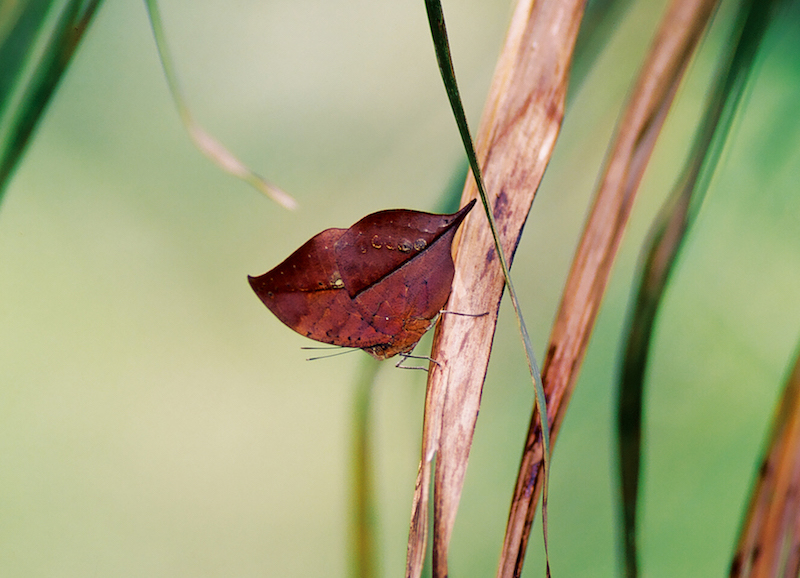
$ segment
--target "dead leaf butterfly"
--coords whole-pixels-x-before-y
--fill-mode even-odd
[[[455,231],[475,204],[474,200],[451,216],[400,209],[381,211],[366,216],[348,229],[328,229],[314,236],[275,268],[258,277],[248,277],[251,287],[266,306],[286,325],[300,334],[327,344],[362,349],[379,360],[410,352],[448,300],[455,271],[451,251]]]

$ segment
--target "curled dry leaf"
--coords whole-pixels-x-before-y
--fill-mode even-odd
[[[449,297],[454,271],[451,249],[455,232],[474,204],[474,200],[453,215],[441,215],[401,209],[382,211],[368,215],[348,229],[328,229],[313,237],[275,268],[258,277],[248,277],[251,287],[266,306],[286,325],[304,336],[328,344],[361,349],[380,360],[410,351],[429,328]]]

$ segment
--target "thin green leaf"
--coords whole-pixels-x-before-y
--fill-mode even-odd
[[[47,26],[48,15],[40,9],[19,19],[16,23],[26,30],[17,35],[14,30],[10,31],[3,45],[4,52],[0,61],[11,66],[11,70],[3,69],[4,73],[12,76],[5,86],[6,93],[1,97],[7,108],[0,111],[2,122],[0,136],[0,200],[7,184],[49,103],[99,5],[101,0],[74,0],[65,5],[56,17],[52,28]],[[18,60],[16,43],[20,43],[34,56],[31,62]]]
[[[618,442],[623,530],[622,538],[626,575],[631,578],[638,575],[636,536],[636,516],[641,455],[641,438],[644,380],[650,343],[659,306],[687,231],[704,196],[730,129],[731,124],[741,98],[771,11],[777,2],[755,2],[748,0],[740,5],[728,42],[728,50],[724,51],[690,155],[674,189],[652,226],[648,247],[643,256],[639,286],[628,328],[618,396]]]
[[[4,117],[7,109],[17,91],[23,84],[20,80],[23,76],[25,69],[33,63],[36,43],[47,31],[48,16],[53,0],[36,0],[17,5],[9,4],[5,6],[0,15],[0,90],[0,118]]]
[[[438,63],[445,87],[479,193],[491,230],[499,260],[518,323],[518,327],[524,344],[527,362],[535,390],[535,406],[543,417],[547,415],[546,399],[540,373],[529,335],[513,285],[508,264],[500,240],[492,209],[488,201],[476,153],[459,93],[451,58],[445,23],[440,0],[426,0],[426,7]],[[547,571],[549,576],[549,559],[547,549],[547,506],[550,447],[549,425],[547,419],[542,419],[542,434],[544,447],[543,464],[543,474],[544,480],[542,500],[543,534]]]
[[[376,531],[374,497],[374,485],[372,475],[372,458],[369,419],[373,387],[380,363],[371,357],[362,356],[361,373],[357,382],[353,407],[353,421],[352,484],[352,511],[353,515],[351,526],[352,576],[360,578],[372,578],[378,576],[377,563]]]
[[[225,171],[243,180],[285,208],[294,210],[297,206],[297,202],[292,197],[251,170],[201,127],[194,119],[180,88],[165,38],[161,19],[156,0],[145,0],[154,36],[162,65],[167,82],[181,119],[191,138],[200,151]]]

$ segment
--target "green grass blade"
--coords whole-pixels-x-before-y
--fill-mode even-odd
[[[636,517],[640,471],[644,382],[648,353],[659,306],[687,231],[701,203],[717,164],[743,93],[760,42],[766,29],[769,17],[778,2],[755,2],[751,0],[741,4],[728,41],[728,49],[723,53],[714,84],[688,160],[676,185],[653,225],[647,247],[642,259],[642,272],[628,327],[618,397],[618,444],[621,493],[622,544],[626,577],[638,576],[638,561],[636,537]]]
[[[17,22],[26,29],[25,33],[10,31],[3,44],[3,49],[10,51],[0,56],[0,61],[11,64],[20,47],[10,41],[21,42],[35,58],[32,63],[19,63],[17,68],[2,71],[14,77],[6,85],[7,93],[0,97],[7,106],[2,112],[0,128],[0,200],[8,182],[50,101],[99,5],[101,0],[84,1],[74,0],[62,7],[51,28],[47,27],[48,16],[41,9]]]
[[[0,79],[0,118],[4,117],[25,69],[32,57],[32,47],[36,45],[37,39],[45,32],[52,0],[34,0],[17,7],[8,6],[2,15],[0,35]]]
[[[177,77],[167,45],[160,14],[156,0],[145,0],[151,25],[167,83],[181,119],[196,147],[207,157],[228,173],[246,182],[283,207],[291,210],[297,208],[296,200],[276,186],[254,172],[230,152],[195,121],[179,85]]]
[[[438,63],[445,87],[485,212],[488,219],[499,260],[518,323],[518,327],[524,344],[527,362],[534,386],[536,405],[540,416],[547,416],[546,400],[540,372],[512,281],[508,264],[497,231],[492,209],[489,204],[472,139],[459,93],[451,58],[443,12],[439,0],[426,0],[426,8]],[[541,419],[544,451],[543,462],[543,475],[542,510],[545,553],[547,559],[547,506],[550,445],[548,419]],[[549,560],[547,560],[548,571],[549,575]]]
[[[352,439],[353,445],[351,470],[352,482],[351,554],[352,576],[359,578],[373,578],[378,576],[378,563],[375,512],[375,495],[372,471],[372,457],[369,421],[373,387],[381,363],[371,357],[363,356],[359,377],[357,382],[353,407],[353,423]]]

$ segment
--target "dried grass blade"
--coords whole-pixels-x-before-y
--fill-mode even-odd
[[[565,413],[618,248],[644,170],[683,73],[716,5],[713,0],[674,0],[669,6],[618,129],[599,189],[571,270],[551,337],[543,372],[543,379],[548,397],[548,411],[554,440]],[[529,429],[510,512],[498,575],[504,577],[520,576],[541,483],[542,447],[540,417],[534,412]]]
[[[800,537],[800,495],[797,490],[800,485],[800,350],[793,369],[777,407],[767,450],[759,472],[730,571],[731,578],[797,576],[800,571],[799,549]]]
[[[485,317],[443,316],[435,335],[432,357],[446,362],[431,371],[426,402],[422,457],[415,494],[409,542],[407,576],[420,576],[424,562],[429,492],[433,458],[437,455],[435,488],[433,576],[447,575],[447,553],[462,487],[500,302],[505,280],[498,263],[492,235],[488,227],[467,224],[462,229],[456,261],[456,276],[447,310],[488,313]],[[571,56],[584,4],[583,0],[572,0],[568,2],[522,0],[517,6],[492,85],[477,139],[477,156],[481,163],[489,201],[497,222],[504,252],[512,259],[533,198],[555,143],[562,119]],[[477,192],[474,179],[468,179],[462,202],[475,197]]]

